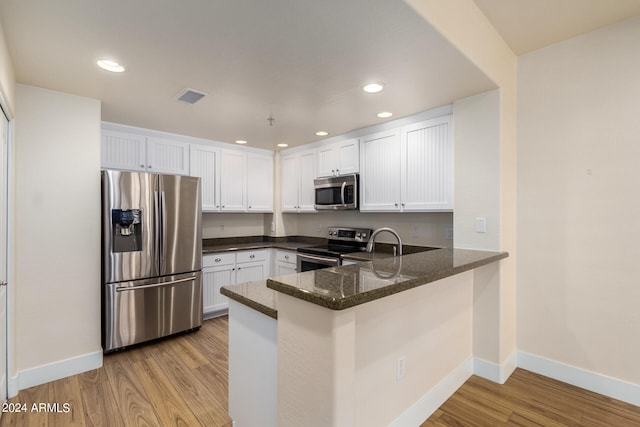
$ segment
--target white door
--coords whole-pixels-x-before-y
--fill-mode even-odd
[[[269,155],[255,154],[249,153],[247,163],[248,167],[247,202],[247,210],[250,212],[273,212],[273,156]]]
[[[219,149],[193,144],[190,148],[190,176],[201,177],[201,187],[202,211],[219,211]]]
[[[220,167],[221,171],[220,180],[221,192],[220,199],[221,211],[242,212],[246,210],[246,165],[247,153],[239,151],[222,150],[220,158]]]
[[[0,136],[2,145],[0,152],[0,401],[4,402],[7,397],[7,293],[7,229],[7,181],[8,175],[7,171],[8,127],[8,121],[4,114],[0,109]]]

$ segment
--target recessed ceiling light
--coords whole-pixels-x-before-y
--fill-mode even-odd
[[[118,63],[112,60],[106,59],[101,59],[97,61],[97,65],[105,70],[112,72],[120,73],[125,71],[124,67]]]
[[[245,140],[236,140],[235,143],[240,144],[247,144],[247,141]]]
[[[288,147],[288,144],[284,143],[280,143],[278,144],[277,145],[277,146],[283,148]]]
[[[370,83],[364,86],[363,90],[368,93],[376,93],[382,91],[384,87],[384,84],[379,82],[375,82],[377,83]]]
[[[382,118],[388,118],[392,116],[394,114],[390,112],[382,112],[377,114],[377,117]]]
[[[319,131],[315,133],[315,135],[320,136],[325,136],[329,135],[329,133],[325,131]]]

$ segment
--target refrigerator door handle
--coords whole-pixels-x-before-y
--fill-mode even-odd
[[[159,237],[159,254],[160,270],[162,274],[164,266],[165,260],[167,253],[167,242],[166,235],[167,231],[166,216],[166,204],[165,191],[161,189],[160,194],[160,231],[158,235]]]
[[[157,256],[160,261],[157,266],[161,266],[161,260],[162,256],[161,249],[162,248],[161,243],[162,238],[161,231],[161,221],[162,221],[160,213],[160,193],[156,190],[154,193],[154,226],[156,239],[155,240],[155,247]]]
[[[190,282],[196,279],[194,276],[189,278],[181,279],[173,281],[167,282],[157,283],[153,284],[136,286],[124,287],[118,287],[115,289],[117,292],[130,291],[134,291],[142,289],[158,287],[186,282]]]

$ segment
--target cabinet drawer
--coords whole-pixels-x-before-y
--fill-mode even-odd
[[[205,267],[209,267],[223,265],[235,264],[236,256],[236,252],[230,252],[228,253],[219,253],[207,254],[203,255],[203,259],[202,264],[203,268]]]
[[[261,250],[238,251],[237,254],[237,260],[236,258],[237,263],[257,261],[265,261],[268,257],[267,253],[267,249],[259,249]]]
[[[289,263],[296,263],[296,259],[297,253],[293,251],[282,250],[278,250],[276,253],[276,261],[279,261]]]

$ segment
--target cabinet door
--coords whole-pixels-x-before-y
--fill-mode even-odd
[[[147,171],[152,172],[170,174],[185,175],[189,175],[189,144],[167,139],[152,137],[147,137]]]
[[[297,212],[298,206],[299,170],[299,156],[296,154],[282,156],[281,163],[281,188],[282,210],[284,212]]]
[[[317,176],[321,177],[342,175],[350,173],[357,173],[359,170],[359,141],[356,139],[351,139],[323,146],[317,149]]]
[[[276,263],[276,269],[275,276],[282,276],[286,275],[295,274],[296,272],[296,265],[279,261],[277,262]]]
[[[404,211],[449,211],[453,209],[453,142],[451,128],[451,116],[446,116],[414,124],[403,128],[402,135],[402,168],[403,172],[402,193],[402,203]]]
[[[214,148],[201,145],[192,144],[190,148],[190,176],[201,177],[202,207],[202,211],[219,211],[219,168],[218,164],[219,156],[219,150]]]
[[[318,177],[322,177],[333,176],[337,174],[336,169],[337,165],[336,156],[336,152],[334,144],[329,144],[318,148],[317,153],[317,173]]]
[[[378,133],[364,137],[360,141],[360,211],[399,211],[401,207],[401,186],[400,136],[397,129]]]
[[[242,212],[246,211],[246,165],[247,153],[233,150],[222,150],[220,154],[220,211]]]
[[[218,311],[223,310],[228,308],[228,299],[219,292],[221,287],[235,283],[234,277],[235,271],[234,265],[225,265],[221,266],[203,268],[202,274],[203,282],[203,313],[212,313]]]
[[[264,261],[260,262],[238,263],[236,267],[236,283],[242,283],[259,280],[262,280],[266,278],[268,274],[268,262]]]
[[[248,177],[247,192],[247,210],[250,212],[273,212],[273,156],[250,153],[247,160]]]
[[[351,139],[345,141],[336,143],[334,146],[334,150],[336,161],[337,174],[341,175],[351,173],[359,173],[359,143],[358,139]]]
[[[101,167],[104,169],[118,169],[134,171],[146,171],[146,137],[139,135],[122,132],[102,129],[101,134]]]
[[[314,181],[317,177],[316,150],[301,152],[300,154],[299,167],[299,212],[316,212],[314,205],[315,203],[315,192]]]

